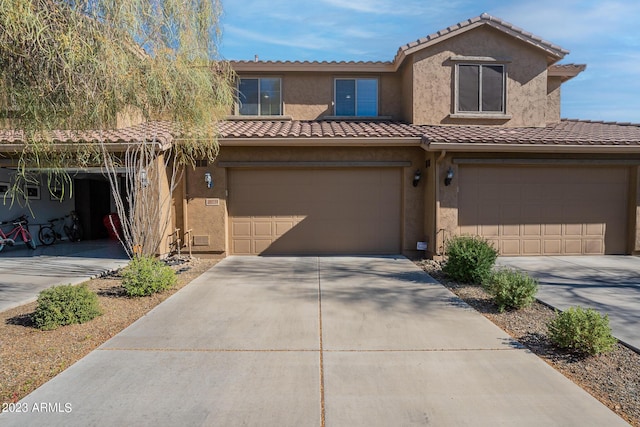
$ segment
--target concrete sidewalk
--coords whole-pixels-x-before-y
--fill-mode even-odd
[[[516,268],[526,272],[537,279],[540,285],[537,298],[547,304],[560,310],[565,310],[572,306],[597,309],[601,314],[608,314],[614,337],[640,352],[640,257],[626,256],[555,256],[553,257],[500,257],[496,265]]]
[[[44,425],[51,426],[158,426],[249,425],[272,426],[365,426],[420,425],[614,426],[627,424],[591,396],[520,345],[404,257],[233,257],[227,258],[99,348],[18,403],[27,413],[0,414],[2,426]]]
[[[30,250],[23,245],[12,247],[5,247],[0,254],[0,312],[34,301],[42,290],[55,285],[70,284],[78,284],[105,272],[125,266],[129,260],[119,242],[106,240],[73,242],[63,241],[50,246],[39,246],[34,250]]]

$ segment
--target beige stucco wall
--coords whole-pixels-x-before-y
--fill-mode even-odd
[[[226,169],[216,166],[221,162],[239,161],[243,162],[260,161],[294,162],[309,161],[320,162],[324,161],[331,162],[367,161],[374,162],[397,161],[408,161],[412,165],[403,168],[402,191],[402,250],[409,255],[415,251],[417,242],[425,240],[424,223],[425,214],[424,201],[425,187],[427,183],[425,177],[424,151],[418,147],[379,148],[375,147],[255,147],[223,147],[215,165],[186,170],[186,187],[187,207],[185,217],[185,228],[192,228],[194,238],[199,239],[208,238],[209,245],[193,246],[194,253],[228,253],[227,234],[228,221],[226,195],[234,189],[227,188]],[[204,175],[207,171],[212,173],[215,185],[213,189],[207,189],[204,183]],[[412,186],[413,175],[418,168],[423,174],[423,179],[417,187]],[[219,206],[206,206],[207,199],[218,198]]]
[[[545,114],[546,114],[546,123],[549,124],[559,123],[561,118],[561,105],[560,101],[561,97],[561,79],[558,77],[549,77],[547,84],[547,102]]]
[[[420,51],[413,55],[413,123],[438,125],[445,124],[485,124],[502,125],[510,127],[523,126],[542,126],[546,124],[545,110],[547,106],[547,65],[545,55],[539,50],[489,27],[479,27]],[[494,57],[507,60],[507,92],[506,113],[513,118],[501,120],[487,120],[451,118],[450,114],[454,113],[454,98],[455,64],[450,58],[454,56]]]
[[[400,95],[402,81],[397,73],[331,73],[312,72],[308,73],[293,72],[276,74],[262,73],[240,73],[241,77],[257,76],[262,77],[270,76],[282,78],[283,115],[290,117],[294,120],[315,120],[334,115],[334,78],[377,78],[379,82],[379,102],[378,115],[383,116],[390,116],[395,120],[402,120],[402,99]]]
[[[402,106],[402,120],[406,122],[411,123],[413,119],[413,104],[414,100],[413,81],[413,67],[411,58],[409,58],[398,71],[401,77],[401,90]]]
[[[224,253],[226,249],[226,174],[224,169],[218,168],[212,165],[186,169],[184,176],[185,199],[182,228],[186,230],[191,230],[189,239],[194,253]],[[207,188],[204,178],[206,172],[212,173],[213,187]],[[206,204],[209,199],[209,205]]]

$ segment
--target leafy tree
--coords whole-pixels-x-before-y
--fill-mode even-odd
[[[217,153],[215,122],[228,112],[234,97],[233,74],[227,63],[218,59],[217,46],[220,34],[218,21],[221,11],[220,0],[0,0],[0,125],[21,131],[23,149],[13,154],[19,167],[13,185],[14,194],[20,194],[25,183],[35,178],[29,172],[35,168],[45,168],[49,174],[49,182],[71,182],[63,168],[107,165],[112,167],[125,166],[131,176],[153,167],[159,155],[175,168],[173,176],[179,179],[181,167],[195,164],[196,159],[213,159]],[[125,165],[125,149],[118,154],[105,148],[101,138],[70,144],[60,144],[59,130],[73,131],[77,141],[82,141],[82,131],[92,130],[92,135],[111,129],[132,118],[147,122],[170,121],[180,141],[161,154],[156,149],[151,159],[146,154],[149,149],[130,145],[129,150],[143,150],[135,165]],[[142,141],[152,147],[158,147],[158,137],[152,131]],[[128,249],[140,244],[132,234]]]

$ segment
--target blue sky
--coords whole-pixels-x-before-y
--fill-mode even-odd
[[[222,0],[224,11],[221,21],[223,34],[220,49],[221,57],[231,60],[252,60],[256,54],[262,60],[356,61],[391,61],[400,46],[485,12],[502,19],[571,51],[560,63],[587,63],[587,70],[562,86],[562,117],[582,119],[640,123],[640,2],[636,0],[590,1],[566,0],[297,0]]]

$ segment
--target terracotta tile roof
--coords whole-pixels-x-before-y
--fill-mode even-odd
[[[423,135],[420,128],[399,122],[379,121],[234,121],[220,122],[219,129],[220,136],[225,139],[242,138],[413,138],[419,138]]]
[[[511,35],[527,43],[545,51],[557,60],[565,56],[569,51],[524,30],[499,18],[484,13],[480,16],[463,21],[410,43],[400,47],[395,58],[394,62],[401,61],[403,56],[410,54],[425,47],[429,46],[454,35],[485,24]]]
[[[458,144],[475,144],[479,147],[498,145],[551,147],[565,146],[604,147],[624,146],[640,148],[640,124],[570,120],[566,119],[557,124],[541,127],[508,128],[487,126],[421,126],[389,121],[275,121],[232,120],[219,123],[219,136],[222,141],[247,140],[263,141],[267,147],[273,139],[305,140],[314,139],[338,140],[342,138],[399,139],[411,142],[422,142],[426,145],[433,144],[449,144],[453,148]],[[171,122],[151,122],[117,130],[76,132],[66,131],[54,131],[54,141],[60,143],[90,143],[100,141],[113,144],[137,142],[143,140],[158,142],[163,145],[172,143],[179,135]],[[0,130],[0,148],[21,144],[23,135],[19,130]]]
[[[563,119],[560,123],[538,128],[510,128],[475,126],[421,126],[424,132],[424,140],[427,144],[432,142],[453,144],[460,143],[470,143],[486,145],[493,144],[531,145],[550,146],[570,145],[583,146],[636,146],[640,148],[640,124],[619,123],[611,122],[598,122]]]
[[[91,143],[100,142],[116,144],[121,143],[133,143],[145,140],[158,142],[162,145],[169,144],[173,141],[174,137],[172,124],[168,122],[149,122],[138,125],[119,129],[97,131],[81,131],[59,130],[53,131],[50,136],[53,142],[60,143]],[[24,132],[15,130],[0,130],[0,149],[3,144],[21,144],[24,140]]]

